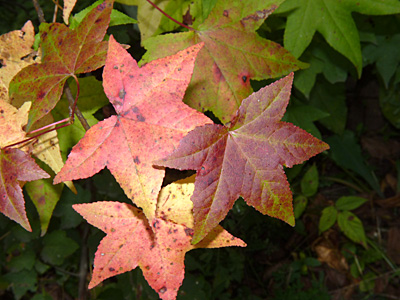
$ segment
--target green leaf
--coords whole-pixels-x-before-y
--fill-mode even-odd
[[[365,248],[367,244],[363,225],[361,221],[356,215],[349,211],[341,211],[343,212],[339,212],[337,218],[339,227],[348,238],[353,241],[362,244]]]
[[[286,112],[282,120],[283,121],[292,123],[297,126],[305,130],[320,140],[322,138],[320,132],[314,124],[313,122],[329,116],[329,113],[323,111],[313,106],[304,104],[295,98],[292,98],[292,103]]]
[[[396,74],[395,83],[391,84],[388,89],[382,88],[380,90],[380,95],[379,99],[382,112],[386,119],[394,126],[400,130],[400,68]]]
[[[386,89],[387,87],[388,89],[390,80],[394,75],[398,67],[400,60],[400,52],[398,51],[400,40],[400,34],[396,34],[389,36],[376,36],[376,44],[370,44],[363,48],[363,55],[368,59],[367,62],[376,64],[377,71],[383,80]]]
[[[74,253],[79,247],[77,243],[73,240],[67,237],[65,231],[58,230],[60,231],[54,231],[46,235],[43,240],[43,247],[41,252],[41,256],[44,261],[50,264],[55,265],[61,265],[67,257]]]
[[[18,250],[20,250],[18,255],[14,256],[13,255],[11,259],[8,263],[7,266],[10,270],[14,272],[18,272],[24,270],[31,270],[35,264],[36,258],[35,252],[34,252],[33,248],[29,247],[20,247],[23,248]]]
[[[317,30],[323,36],[331,47],[348,58],[353,63],[357,70],[359,76],[361,75],[362,65],[362,60],[359,37],[357,28],[351,14],[353,12],[357,12],[362,14],[375,15],[395,14],[400,12],[400,3],[396,0],[383,0],[379,1],[371,0],[345,0],[341,1],[333,0],[286,0],[276,12],[283,13],[288,13],[287,24],[284,35],[284,46],[298,58],[304,51],[310,43],[314,35]]]
[[[113,9],[110,16],[110,20],[109,27],[114,26],[128,24],[136,24],[137,22],[136,20],[119,11],[115,9]],[[70,28],[73,29],[77,27],[82,21],[87,14],[94,8],[98,6],[99,4],[103,2],[103,0],[98,0],[91,5],[84,9],[79,12],[72,17],[70,17]]]
[[[12,273],[8,273],[4,275],[4,278],[11,282],[11,288],[14,294],[15,299],[19,300],[20,299],[29,291],[34,292],[36,291],[37,280],[37,276],[36,272],[32,269],[28,270],[24,270],[20,272]]]
[[[325,207],[322,211],[321,217],[319,223],[319,232],[321,233],[327,230],[332,227],[335,223],[337,219],[337,215],[338,213],[335,207],[333,206],[327,206],[329,207]]]
[[[76,228],[84,220],[72,207],[73,204],[82,203],[86,203],[90,202],[91,198],[91,194],[89,189],[83,189],[81,186],[77,185],[77,194],[72,193],[70,190],[65,189],[59,202],[55,209],[53,214],[59,218],[60,218],[60,222],[59,229],[63,229]]]
[[[332,85],[325,80],[322,80],[317,83],[311,93],[310,98],[310,104],[319,109],[330,114],[328,116],[317,121],[323,125],[323,126],[337,134],[342,134],[345,128],[347,117],[347,111],[345,89],[345,84],[336,84]]]
[[[347,211],[355,209],[359,207],[369,200],[366,199],[361,197],[355,196],[342,196],[344,197],[340,197],[336,202],[335,205],[338,210],[347,210]]]
[[[378,194],[383,196],[382,192],[381,192],[379,183],[374,173],[365,163],[362,156],[361,148],[355,139],[354,133],[350,131],[345,131],[342,136],[336,135],[330,137],[325,140],[330,145],[330,149],[329,153],[332,159],[340,166],[346,169],[350,169],[360,175],[363,179],[369,183],[369,184]]]
[[[28,182],[25,184],[25,188],[28,194],[35,206],[38,212],[40,221],[41,229],[41,236],[44,236],[46,234],[51,217],[54,209],[60,198],[63,188],[64,184],[53,185],[53,181],[54,175],[53,178],[44,179]],[[46,169],[49,174],[54,174],[53,172],[52,172],[41,163],[41,167]]]
[[[303,196],[304,195],[300,195],[296,197],[295,196],[293,204],[294,206],[294,215],[295,219],[297,219],[301,216],[305,209],[307,205],[308,201],[307,197]]]
[[[307,52],[302,56],[302,60],[311,66],[308,68],[297,71],[294,80],[294,85],[299,91],[303,93],[306,98],[310,98],[310,93],[315,83],[317,75],[323,71],[324,62],[310,53],[311,52]]]
[[[319,181],[319,176],[317,168],[315,164],[313,164],[307,171],[303,177],[301,181],[301,190],[303,194],[307,197],[311,197],[311,196],[315,195],[318,189]]]

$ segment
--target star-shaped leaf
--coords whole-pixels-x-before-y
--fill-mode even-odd
[[[362,58],[361,54],[360,41],[357,28],[351,16],[352,12],[356,12],[369,15],[376,15],[395,14],[400,12],[400,4],[398,0],[344,0],[340,1],[334,0],[286,0],[281,6],[278,11],[280,13],[289,13],[284,35],[284,45],[295,57],[299,57],[304,51],[310,43],[316,31],[322,34],[330,46],[348,58],[355,66],[360,77],[362,66]]]
[[[84,19],[74,31],[63,24],[59,23],[42,23],[40,27],[42,58],[42,63],[28,66],[19,72],[13,79],[10,84],[10,99],[13,104],[18,107],[28,100],[35,99],[33,107],[30,112],[27,127],[29,131],[34,123],[52,110],[62,95],[64,84],[68,77],[78,74],[92,71],[104,65],[107,48],[107,42],[102,42],[110,20],[110,16],[112,8],[113,0],[107,0],[92,10]]]
[[[184,104],[182,100],[191,76],[195,59],[201,45],[193,46],[173,56],[158,60],[139,68],[135,60],[111,37],[107,59],[103,75],[103,84],[105,92],[118,114],[100,122],[91,128],[73,149],[65,165],[55,178],[55,183],[67,180],[71,180],[89,177],[98,172],[106,166],[112,173],[127,195],[134,203],[143,208],[145,214],[151,221],[154,217],[157,198],[165,172],[163,168],[153,168],[152,160],[164,157],[178,146],[180,139],[197,126],[212,122],[207,117]]]
[[[139,266],[149,284],[159,295],[161,299],[176,299],[177,292],[184,278],[184,258],[187,251],[197,248],[214,248],[230,246],[247,246],[244,242],[228,233],[219,226],[212,230],[202,242],[196,245],[191,245],[193,217],[191,212],[192,204],[189,200],[194,188],[192,183],[176,182],[162,189],[159,197],[156,217],[150,225],[141,211],[128,204],[116,202],[99,202],[87,204],[77,204],[72,207],[83,216],[88,222],[104,231],[107,235],[100,243],[95,256],[93,275],[88,288],[92,288],[107,278],[132,270]]]
[[[195,234],[193,239],[194,243],[198,242],[224,218],[238,197],[242,196],[247,203],[263,213],[280,219],[294,226],[294,218],[292,204],[292,195],[282,166],[290,167],[304,161],[328,148],[327,144],[315,138],[305,131],[291,124],[280,121],[284,113],[289,100],[293,74],[290,75],[254,93],[244,100],[235,117],[228,127],[217,125],[205,125],[195,129],[182,139],[177,150],[162,160],[158,160],[154,164],[179,169],[193,169],[197,171],[194,194],[191,199],[194,204]]]
[[[221,120],[225,123],[232,118],[244,98],[251,94],[252,90],[250,83],[251,78],[258,80],[279,77],[307,65],[298,61],[285,49],[278,44],[260,37],[255,31],[283,0],[253,1],[234,0],[236,1],[218,1],[203,24],[193,23],[193,31],[163,35],[147,39],[143,43],[147,51],[141,62],[147,62],[151,60],[173,54],[189,46],[203,41],[205,46],[199,53],[196,63],[191,83],[185,96],[185,103],[200,111],[210,110]]]

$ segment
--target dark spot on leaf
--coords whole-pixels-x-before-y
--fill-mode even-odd
[[[122,90],[121,88],[118,95],[120,99],[124,100],[126,93],[123,87]]]
[[[41,91],[38,95],[38,100],[40,100],[44,98],[46,94],[44,91]]]
[[[2,110],[1,108],[0,113],[3,114],[4,112],[3,108]]]
[[[183,69],[179,68],[176,70],[180,71]]]
[[[109,270],[110,272],[114,272],[116,270],[114,268],[110,267]]]
[[[130,79],[131,77],[131,79],[135,77],[134,76],[130,74],[128,75]]]
[[[118,121],[115,125],[115,127],[119,127],[120,125],[120,123]]]
[[[119,249],[120,249],[124,246],[123,245],[124,244],[119,245]]]
[[[117,230],[115,228],[111,228],[111,232],[115,232]]]
[[[150,266],[145,266],[145,269],[148,270],[150,269]]]
[[[223,16],[228,17],[229,15],[229,14],[228,10],[224,10],[223,15]]]
[[[135,164],[140,164],[140,160],[138,156],[135,156],[134,160],[133,160]]]
[[[44,205],[46,203],[44,194],[43,196],[41,196],[38,200],[38,202],[40,205]]]
[[[168,247],[166,248],[167,252],[170,252],[172,250]]]
[[[242,76],[242,79],[245,84],[247,80],[247,76]]]
[[[97,24],[101,22],[102,20],[102,18],[100,18],[96,20],[95,23]]]
[[[163,287],[159,290],[159,293],[164,294],[167,290],[167,289],[165,286]]]
[[[190,228],[185,228],[184,231],[187,237],[188,236],[193,237],[194,233],[194,230]]]
[[[151,250],[155,247],[155,244],[153,242],[150,247],[150,251]]]
[[[103,2],[103,3],[98,6],[97,7],[98,12],[99,11],[103,11],[106,7],[106,2]]]
[[[218,64],[214,63],[212,69],[213,75],[214,73],[214,79],[216,83],[217,81],[217,83],[221,81],[224,81],[225,80],[222,73],[220,69],[217,65]]]
[[[118,69],[118,65],[117,67],[116,65],[112,68],[117,69]]]
[[[157,220],[155,220],[152,225],[153,225],[154,228],[157,229],[159,224],[159,221]]]
[[[139,114],[136,116],[138,121],[140,122],[144,122],[146,120],[142,114]]]

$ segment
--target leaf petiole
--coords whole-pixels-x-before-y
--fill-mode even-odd
[[[156,4],[149,0],[146,1],[158,10],[165,16],[172,21],[185,28],[191,31],[193,31],[195,30],[191,27],[180,22],[173,18],[157,6]]]

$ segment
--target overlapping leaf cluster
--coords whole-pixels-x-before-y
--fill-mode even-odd
[[[54,184],[90,177],[107,166],[130,200],[139,208],[121,203],[101,202],[73,206],[88,222],[104,231],[107,235],[100,244],[96,253],[94,273],[89,287],[93,287],[109,277],[140,267],[149,283],[163,299],[175,299],[184,276],[184,256],[187,251],[200,247],[246,246],[244,242],[230,235],[218,225],[239,196],[262,213],[278,218],[290,224],[294,224],[291,192],[283,169],[302,162],[328,148],[326,144],[293,125],[281,121],[290,97],[293,73],[253,94],[249,80],[281,77],[305,66],[280,45],[260,37],[255,32],[264,21],[283,1],[217,1],[209,15],[194,23],[191,31],[159,36],[142,41],[148,50],[140,66],[111,35],[108,42],[103,40],[111,18],[113,0],[108,0],[92,8],[74,29],[58,23],[40,25],[41,63],[34,63],[24,68],[12,79],[9,88],[12,102],[19,110],[9,104],[2,104],[0,131],[5,132],[16,129],[12,139],[21,140],[52,112],[55,116],[68,115],[64,99],[59,104],[67,78],[90,72],[104,65],[103,88],[116,113],[100,122],[92,121],[92,126],[82,137],[77,134],[63,147],[63,151],[77,141],[61,170],[55,170]],[[30,231],[29,222],[24,212],[20,183],[47,177],[44,171],[38,168],[27,152],[8,147],[13,141],[1,142],[1,211]],[[164,166],[198,171],[195,183],[176,183],[161,189],[165,171]],[[45,207],[53,194],[47,190],[49,183],[41,183],[43,195],[31,189],[30,195]],[[103,95],[93,102],[93,109],[86,109],[86,118],[105,103]],[[225,125],[216,125],[201,112],[211,110]],[[83,78],[75,80],[85,86],[99,87],[95,82]],[[44,215],[38,210],[47,227],[54,204]],[[34,99],[28,116],[27,101]]]

